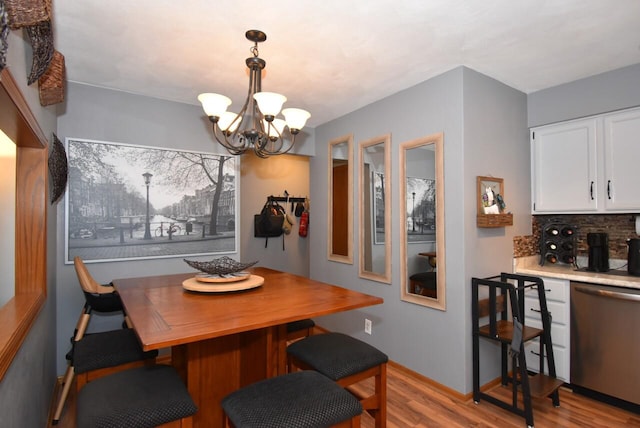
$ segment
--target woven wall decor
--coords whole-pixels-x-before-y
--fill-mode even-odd
[[[53,204],[59,200],[64,193],[67,184],[68,172],[68,167],[67,158],[64,146],[55,134],[53,134],[53,142],[51,151],[49,156],[48,163],[49,172],[51,180],[51,204]]]
[[[8,17],[8,23],[11,29],[18,29],[27,26],[31,26],[46,21],[50,21],[52,17],[52,9],[51,0],[4,0]]]
[[[6,65],[6,55],[8,48],[8,42],[7,42],[9,31],[8,20],[4,0],[0,0],[0,72]]]
[[[54,51],[53,58],[48,69],[38,81],[39,83],[39,93],[40,103],[42,106],[46,106],[62,102],[64,99],[66,75],[65,58],[59,51]]]
[[[28,77],[28,85],[30,85],[38,80],[48,69],[53,57],[54,51],[53,35],[50,21],[45,21],[34,25],[26,27],[26,32],[33,49],[33,57],[31,71]]]

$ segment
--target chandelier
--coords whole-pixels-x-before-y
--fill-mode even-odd
[[[228,152],[234,155],[239,155],[251,149],[261,158],[288,153],[294,145],[296,137],[310,116],[309,112],[296,108],[288,108],[281,110],[284,119],[277,117],[286,99],[283,95],[271,92],[262,92],[261,83],[261,74],[266,65],[265,61],[258,57],[258,43],[265,41],[267,37],[264,32],[257,30],[248,30],[244,36],[255,44],[250,50],[254,56],[246,59],[246,64],[249,69],[249,88],[246,100],[238,114],[226,110],[231,103],[229,98],[223,95],[212,93],[204,93],[197,96],[205,112],[212,124],[214,137]]]

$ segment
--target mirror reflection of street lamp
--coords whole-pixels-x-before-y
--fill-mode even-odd
[[[412,192],[412,231],[415,232],[415,192]]]
[[[150,225],[149,208],[149,188],[151,180],[152,174],[148,172],[146,172],[141,175],[144,177],[144,182],[146,186],[146,212],[145,233],[143,239],[148,240],[146,239],[151,239]]]

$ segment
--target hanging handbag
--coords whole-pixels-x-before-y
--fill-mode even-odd
[[[268,246],[268,237],[275,237],[283,235],[283,223],[285,220],[284,208],[272,200],[267,200],[260,214],[254,215],[254,237],[266,237],[265,248]]]

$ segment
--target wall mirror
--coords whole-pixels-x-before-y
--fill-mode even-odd
[[[443,134],[440,133],[400,144],[400,175],[401,231],[400,235],[401,257],[401,296],[402,300],[442,310],[446,310],[445,299],[446,295],[445,284],[444,185]]]
[[[353,136],[351,134],[330,141],[328,151],[328,190],[328,259],[337,262],[353,264],[353,160]]]
[[[391,199],[390,190],[390,179],[391,175],[390,160],[390,134],[382,136],[361,142],[359,146],[359,211],[360,215],[359,240],[359,251],[360,277],[387,283],[391,283],[391,241],[390,220],[391,216],[390,203]]]

